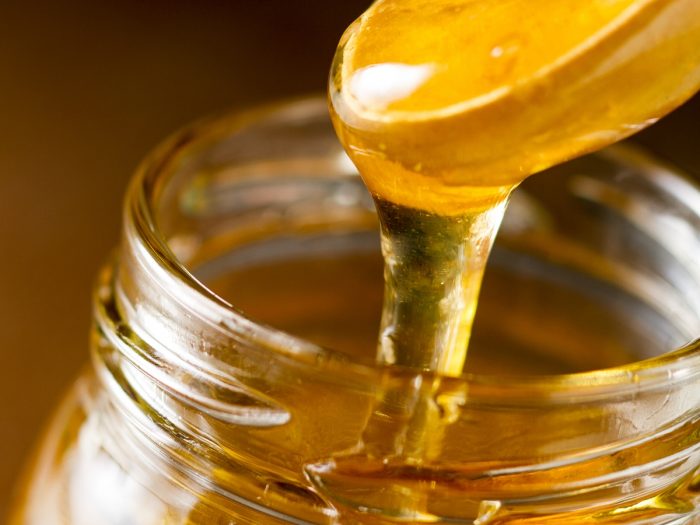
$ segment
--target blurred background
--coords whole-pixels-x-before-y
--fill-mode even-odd
[[[0,269],[0,523],[6,511],[13,484],[50,411],[87,358],[87,333],[90,316],[90,295],[93,276],[118,239],[122,194],[135,167],[148,151],[172,131],[201,116],[283,97],[323,91],[333,50],[344,28],[370,3],[366,0],[306,0],[298,3],[287,0],[170,0],[74,1],[21,3],[5,0],[0,3]],[[700,97],[696,97],[684,107],[635,139],[700,179]]]

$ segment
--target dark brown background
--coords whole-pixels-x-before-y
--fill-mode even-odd
[[[135,165],[159,141],[175,129],[202,115],[284,96],[322,91],[335,44],[344,27],[369,3],[361,0],[310,0],[152,1],[90,2],[86,0],[39,3],[0,2],[0,251],[0,517],[4,514],[10,487],[43,421],[87,357],[86,333],[89,321],[89,297],[93,274],[117,240],[122,194]],[[642,136],[645,143],[700,176],[700,98]]]

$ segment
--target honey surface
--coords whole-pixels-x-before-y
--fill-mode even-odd
[[[506,197],[510,188],[532,173],[620,139],[655,121],[692,94],[700,81],[700,3],[695,0],[536,0],[386,0],[377,2],[349,28],[339,46],[330,83],[331,104],[338,133],[371,191],[392,202],[442,214],[457,214],[483,208]]]

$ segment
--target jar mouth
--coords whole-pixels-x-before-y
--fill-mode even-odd
[[[417,371],[394,366],[389,367],[350,358],[344,353],[318,345],[248,318],[201,281],[176,254],[161,228],[159,216],[163,195],[167,193],[177,166],[193,161],[198,152],[221,139],[262,120],[291,123],[298,119],[323,119],[327,111],[325,102],[318,97],[274,104],[232,115],[204,120],[181,130],[162,143],[139,167],[126,196],[124,212],[125,220],[125,236],[137,239],[140,262],[150,267],[153,279],[167,279],[166,292],[190,303],[192,310],[220,334],[233,340],[240,340],[242,332],[254,344],[278,355],[294,359],[302,366],[321,368],[341,382],[344,375],[375,381],[387,375],[414,376]],[[466,373],[457,378],[443,378],[444,381],[465,384],[471,395],[495,402],[506,400],[526,400],[539,392],[551,402],[565,402],[571,398],[598,399],[625,393],[652,390],[690,381],[700,374],[700,341],[696,340],[660,355],[625,365],[582,372],[547,375],[508,375],[506,382],[501,375]],[[618,145],[608,151],[648,176],[672,179],[674,190],[696,214],[700,216],[700,193],[675,170],[628,146]],[[349,170],[348,160],[334,157],[318,169],[327,169],[330,164],[338,169]]]

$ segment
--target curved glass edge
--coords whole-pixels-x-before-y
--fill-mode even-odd
[[[169,281],[167,288],[175,295],[180,294],[194,306],[198,315],[226,331],[233,338],[239,338],[242,331],[251,343],[281,355],[294,358],[307,365],[323,369],[337,377],[352,375],[357,379],[375,382],[387,375],[415,376],[415,370],[361,363],[331,349],[324,348],[271,327],[255,323],[236,310],[235,306],[219,297],[195,277],[176,257],[159,231],[156,219],[158,200],[168,180],[168,169],[186,155],[263,119],[280,122],[293,122],[297,117],[327,119],[327,105],[321,98],[310,97],[275,103],[246,111],[202,120],[177,132],[155,149],[138,168],[126,196],[124,211],[124,236],[137,239],[140,246],[142,262],[159,271],[159,275]],[[692,381],[700,374],[700,338],[662,355],[624,366],[563,375],[531,376],[509,376],[506,383],[501,376],[465,374],[457,378],[441,378],[446,382],[467,383],[472,401],[479,398],[490,402],[523,400],[538,393],[552,402],[566,402],[572,398],[600,399],[612,395],[646,391]],[[683,174],[628,145],[616,145],[597,154],[611,157],[643,171],[684,181]],[[689,191],[700,203],[700,195],[692,184],[679,182],[683,191]]]

